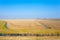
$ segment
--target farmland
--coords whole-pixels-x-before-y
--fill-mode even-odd
[[[52,34],[57,35],[57,33],[60,34],[60,20],[4,20],[2,21],[1,19],[0,24],[0,34],[40,34],[44,35],[42,34],[46,35],[48,34],[51,35]],[[3,37],[4,38],[6,36],[3,36],[1,37],[0,35],[0,39],[3,39],[1,38]],[[33,37],[32,35],[33,39],[32,40],[34,39],[35,40],[36,37]],[[39,39],[40,38],[41,40],[41,37],[37,37]],[[7,35],[6,38],[8,37]],[[59,37],[58,40],[60,37],[60,35]],[[48,37],[47,40],[49,39]],[[30,36],[29,38],[31,38]],[[27,37],[27,36],[26,35],[26,37]],[[45,36],[44,37],[45,39]],[[14,38],[15,38],[15,37],[14,36]],[[25,38],[25,37],[24,36],[24,38]],[[43,37],[42,36],[42,38],[43,38]],[[56,36],[56,38],[57,38],[57,37]]]

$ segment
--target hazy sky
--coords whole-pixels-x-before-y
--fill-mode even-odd
[[[0,19],[26,19],[24,18],[28,19],[31,18],[29,19],[35,18],[33,19],[38,18],[60,18],[60,1],[58,0],[0,0]]]

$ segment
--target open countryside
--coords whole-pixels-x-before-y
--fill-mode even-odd
[[[56,40],[60,40],[60,19],[53,19],[55,20],[51,19],[52,20],[48,19],[50,20],[44,19],[27,19],[21,20],[23,19],[19,20],[0,20],[0,39],[2,40],[6,39],[4,40],[12,40],[10,39],[14,40],[52,40],[52,39]],[[16,39],[14,39],[14,38],[15,38]],[[42,39],[42,38],[43,38],[44,39]]]

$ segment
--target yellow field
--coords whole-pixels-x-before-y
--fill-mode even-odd
[[[44,24],[48,26],[49,27],[51,27],[51,29],[60,30],[60,20],[44,20],[42,21],[43,20],[39,21],[39,22]]]
[[[20,33],[30,33],[35,34],[33,33],[37,34],[36,33],[44,34],[48,33],[52,33],[56,34],[57,32],[60,33],[60,24],[59,26],[60,22],[60,21],[56,21],[44,20],[3,20],[5,21],[0,21],[0,32],[3,33],[7,34],[14,33],[14,34],[17,33],[15,34]],[[6,26],[6,21],[7,23],[7,29]],[[46,24],[47,27],[45,27]],[[42,25],[42,23],[43,23],[43,24]],[[49,29],[49,27],[50,27],[50,28]]]
[[[29,36],[0,36],[0,40],[60,40],[60,37],[46,37],[48,36],[41,37]]]
[[[60,20],[3,20],[3,21],[0,21],[0,34],[24,34],[25,32],[26,34],[57,34],[58,33],[60,34]],[[50,37],[47,37],[47,38],[45,36],[44,37],[24,37],[24,36],[21,37],[20,36],[14,36],[13,38],[12,36],[0,36],[0,40],[4,40],[3,38],[5,38],[5,40],[8,40],[10,38],[11,39],[12,38],[12,40],[13,40],[14,38],[16,38],[16,40],[18,40],[19,39],[19,40],[43,40],[43,39],[47,40],[50,39]],[[58,37],[56,36],[56,38],[55,37],[51,37],[52,38],[51,40],[54,39],[54,40],[60,40],[60,36]],[[19,39],[20,37],[21,39]],[[18,39],[17,38],[18,37]],[[42,38],[44,38],[42,39]],[[28,39],[27,39],[28,38]]]

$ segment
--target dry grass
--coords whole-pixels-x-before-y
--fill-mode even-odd
[[[44,21],[40,20],[42,21],[38,21],[48,26],[48,27],[52,27],[51,28],[56,30],[60,30],[60,20],[42,20]]]
[[[54,20],[56,21],[48,20],[3,20],[5,21],[0,21],[0,33],[7,34],[14,34],[21,33],[25,33],[38,34],[36,33],[43,34],[52,34],[50,33],[56,34],[58,31],[60,34],[60,21],[58,20],[59,21]],[[0,36],[0,40],[60,40],[60,36],[47,36],[49,37],[45,36],[40,37],[32,36]],[[48,26],[49,27],[51,27],[51,29],[45,28],[46,27],[41,24],[42,23]],[[5,25],[6,21],[8,24],[8,29],[6,29]]]
[[[46,37],[48,36],[41,37],[29,36],[0,36],[0,40],[60,40],[60,37]]]
[[[4,28],[5,26],[0,26],[0,29],[2,29],[1,32],[6,34],[10,34],[10,33],[17,34],[17,33],[31,33],[32,34],[40,33],[40,34],[48,34],[48,33],[53,33],[56,34],[58,32],[60,33],[60,30],[59,30],[60,28],[59,29],[60,25],[59,24],[60,24],[60,21],[50,21],[50,20],[3,20],[6,21],[8,25],[8,29]],[[52,29],[45,28],[45,26],[42,25],[41,23],[42,23],[48,26],[48,27],[52,27]],[[4,22],[1,23],[4,24]],[[1,28],[2,27],[2,28]]]

